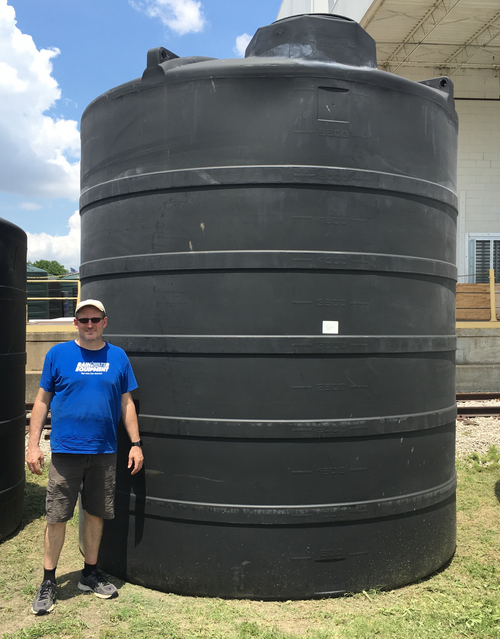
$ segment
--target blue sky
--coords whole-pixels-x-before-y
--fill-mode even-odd
[[[16,224],[28,233],[28,259],[56,259],[67,267],[79,268],[79,217],[77,213],[79,190],[79,129],[82,112],[94,98],[113,87],[141,76],[146,64],[146,50],[162,45],[180,56],[199,55],[221,58],[233,58],[241,55],[246,41],[258,28],[275,21],[281,0],[0,0],[0,217]]]

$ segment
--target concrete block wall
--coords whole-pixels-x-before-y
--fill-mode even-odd
[[[459,117],[458,177],[459,211],[457,246],[457,259],[459,282],[467,282],[466,278],[460,276],[469,273],[468,254],[468,233],[500,233],[500,77],[497,71],[476,68],[475,72],[459,70],[452,78],[455,84],[456,107]],[[457,329],[457,351],[456,384],[457,392],[500,392],[500,329]]]
[[[458,248],[465,252],[466,233],[500,233],[500,100],[457,100],[456,105],[460,120],[458,167],[458,186],[463,224],[460,240],[465,246]]]
[[[500,392],[500,328],[493,329],[457,329],[456,380],[456,392]]]
[[[500,234],[500,100],[462,100],[458,99],[456,105],[460,120],[459,139],[458,172],[459,212],[457,245],[457,261],[459,282],[469,281],[465,276],[475,269],[469,266],[469,233],[492,234]]]
[[[42,332],[32,333],[28,332],[26,336],[26,350],[27,354],[26,367],[26,385],[25,402],[33,402],[37,394],[45,356],[49,349],[57,343],[69,341],[76,338],[76,329],[75,332]]]

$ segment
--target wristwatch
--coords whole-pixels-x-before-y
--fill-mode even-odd
[[[142,447],[143,445],[142,440],[137,440],[139,441],[133,442],[132,441],[131,446],[135,446]]]

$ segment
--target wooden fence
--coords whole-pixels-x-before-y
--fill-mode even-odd
[[[457,284],[456,309],[456,320],[461,322],[472,321],[486,321],[497,322],[500,318],[500,284],[495,284],[494,279],[494,271],[490,269],[490,279],[489,283],[481,284]]]

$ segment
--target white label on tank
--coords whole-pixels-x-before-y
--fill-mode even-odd
[[[325,334],[338,334],[339,330],[339,322],[337,321],[323,321],[322,324],[322,333]]]

